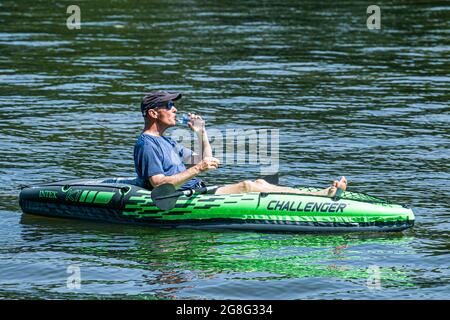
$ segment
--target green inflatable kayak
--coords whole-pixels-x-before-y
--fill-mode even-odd
[[[274,231],[303,232],[370,231],[399,231],[412,227],[415,220],[414,213],[410,208],[361,193],[345,192],[339,200],[334,200],[328,197],[280,193],[253,193],[224,195],[194,194],[190,197],[182,196],[177,200],[174,208],[167,210],[160,210],[152,200],[150,191],[126,182],[110,183],[116,179],[73,180],[48,183],[23,188],[20,194],[20,205],[24,213],[46,216],[92,220],[106,222],[135,224],[156,227],[175,227],[209,229],[228,229]],[[299,188],[306,191],[316,191],[320,188]]]

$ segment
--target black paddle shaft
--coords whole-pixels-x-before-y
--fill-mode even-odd
[[[190,189],[181,191],[177,191],[172,184],[167,183],[159,186],[153,189],[151,193],[151,197],[153,201],[158,208],[162,210],[170,210],[175,206],[177,201],[179,197],[184,195],[188,197],[192,196],[195,193],[203,193],[207,192],[211,188],[215,187],[204,187],[196,189]]]

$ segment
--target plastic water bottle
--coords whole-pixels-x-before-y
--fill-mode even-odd
[[[186,125],[187,127],[187,125],[190,121],[190,117],[186,114],[184,114],[182,118],[182,119],[177,120],[177,123],[182,125]]]

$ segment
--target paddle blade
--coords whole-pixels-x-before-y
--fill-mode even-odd
[[[172,184],[166,183],[168,184],[163,184],[159,186],[152,190],[151,195],[152,200],[159,209],[164,210],[171,210],[175,205],[180,195]]]
[[[274,173],[276,174],[268,175],[267,175],[261,178],[263,179],[267,182],[274,185],[278,185],[279,181],[279,177],[278,173]]]

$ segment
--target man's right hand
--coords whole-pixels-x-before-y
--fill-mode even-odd
[[[334,197],[337,191],[337,188],[340,188],[344,190],[345,191],[347,187],[347,180],[343,175],[339,181],[333,181],[332,186],[328,188],[325,189],[325,195],[330,197]]]
[[[217,159],[213,157],[206,157],[201,161],[196,165],[196,166],[200,172],[204,172],[209,170],[216,169],[219,167],[220,163],[221,162]]]

